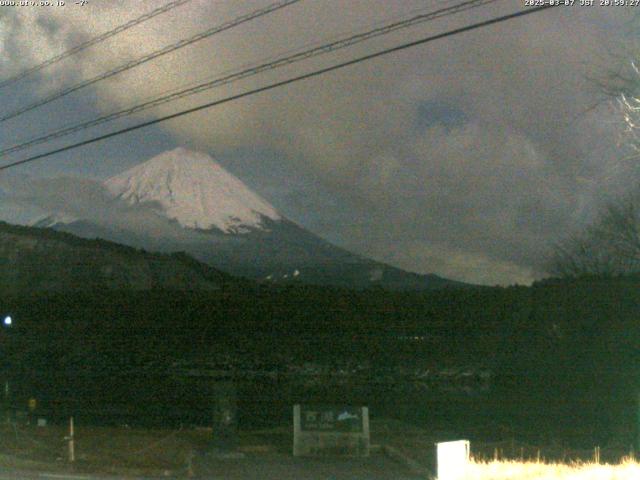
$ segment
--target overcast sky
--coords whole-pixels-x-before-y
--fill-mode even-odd
[[[621,119],[613,106],[603,102],[591,79],[619,64],[618,46],[632,41],[634,8],[573,6],[556,8],[428,44],[59,155],[19,168],[19,174],[50,177],[69,174],[93,181],[106,178],[166,150],[180,146],[208,153],[292,220],[342,247],[409,270],[484,284],[528,283],[544,274],[541,261],[550,245],[589,220],[602,202],[637,184],[639,171],[620,144]],[[129,105],[156,94],[314,43],[365,30],[375,24],[455,3],[450,1],[398,0],[304,0],[299,3],[183,49],[0,125],[0,147],[9,146],[38,134]],[[194,0],[0,91],[2,113],[212,26],[271,3],[267,0]],[[0,80],[157,7],[160,1],[90,1],[83,7],[70,0],[65,7],[0,7]],[[431,22],[327,56],[219,88],[56,143],[1,159],[3,163],[79,139],[192,106],[345,59],[523,8],[522,2],[502,0],[466,13]]]

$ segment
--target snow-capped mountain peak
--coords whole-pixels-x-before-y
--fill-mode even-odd
[[[164,153],[107,180],[104,185],[114,195],[132,204],[153,202],[161,207],[163,214],[187,228],[202,229],[217,228],[226,233],[245,233],[254,228],[262,228],[263,217],[278,221],[281,217],[273,207],[251,190],[241,181],[223,168],[207,154],[191,151],[181,147]]]

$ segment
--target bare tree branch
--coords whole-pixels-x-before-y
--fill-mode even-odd
[[[566,239],[553,247],[553,252],[548,263],[548,273],[558,276],[605,275],[615,275],[640,272],[640,191],[608,204],[602,211],[593,224],[580,233],[571,235]]]

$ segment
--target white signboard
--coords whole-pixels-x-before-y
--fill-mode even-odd
[[[470,460],[470,445],[469,441],[463,440],[458,441],[442,442],[437,444],[437,480],[466,480],[466,476]]]
[[[370,443],[368,408],[364,407],[325,405],[294,405],[294,456],[340,455],[353,456],[369,456]]]

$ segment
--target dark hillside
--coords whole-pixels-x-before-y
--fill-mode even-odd
[[[298,285],[261,285],[228,277],[183,255],[155,255],[101,241],[83,240],[56,232],[0,225],[0,279],[3,290],[0,314],[12,314],[15,325],[0,332],[5,371],[24,380],[34,375],[46,379],[55,373],[59,390],[66,378],[78,384],[94,375],[116,376],[133,371],[142,392],[146,375],[163,375],[177,364],[199,364],[237,376],[256,371],[276,375],[298,372],[306,378],[321,370],[331,378],[352,378],[357,385],[375,385],[386,394],[394,411],[422,415],[415,421],[432,422],[429,412],[441,412],[449,423],[459,418],[461,435],[474,422],[529,435],[548,430],[570,431],[579,425],[589,437],[632,439],[640,384],[640,287],[640,276],[594,277],[540,282],[530,287],[446,289],[423,292],[396,292],[380,289],[356,290]],[[492,372],[489,396],[465,400],[459,404],[434,390],[434,372],[457,371],[448,388],[464,387],[464,382],[483,371]],[[266,407],[279,390],[272,384],[273,396],[265,399],[252,379],[247,398]],[[352,391],[347,383],[340,387],[347,397]],[[122,392],[122,401],[136,401]],[[426,390],[411,390],[422,384]],[[413,406],[420,401],[419,413]]]
[[[0,292],[6,296],[26,296],[41,292],[58,292],[102,289],[148,290],[154,288],[213,290],[219,289],[225,281],[232,278],[212,268],[200,264],[184,254],[161,255],[154,254],[102,240],[87,240],[53,230],[16,226],[0,222]]]

